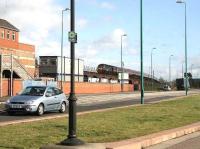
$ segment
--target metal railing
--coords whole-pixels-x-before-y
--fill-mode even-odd
[[[19,77],[20,77],[25,80],[26,79],[33,79],[32,75],[28,72],[24,66],[20,63],[18,59],[14,58],[13,55],[1,55],[2,61],[1,60],[2,64],[1,66],[2,66],[1,70],[2,68],[2,71],[7,69],[8,70],[13,71],[19,75]]]

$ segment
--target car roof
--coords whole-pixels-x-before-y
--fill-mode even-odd
[[[28,87],[49,87],[47,86],[25,86]]]
[[[25,86],[28,87],[39,87],[50,88],[51,87],[56,88],[58,87],[50,86],[41,86],[38,85],[34,86]]]

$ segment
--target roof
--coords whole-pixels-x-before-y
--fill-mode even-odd
[[[14,26],[6,20],[2,19],[0,19],[0,27],[3,28],[9,29],[15,31],[19,32],[19,29]]]

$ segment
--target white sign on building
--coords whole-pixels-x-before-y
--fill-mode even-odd
[[[118,79],[121,80],[121,79],[124,80],[129,80],[129,74],[127,73],[118,73]]]

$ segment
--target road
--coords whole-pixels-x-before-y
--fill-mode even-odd
[[[196,132],[196,133],[191,134],[175,139],[164,142],[150,147],[144,149],[200,149],[200,132]]]
[[[112,93],[112,94],[92,95],[78,95],[77,98],[78,99],[77,104],[77,111],[80,112],[93,110],[111,108],[115,107],[119,107],[137,104],[140,104],[140,93],[118,93],[116,94]],[[172,91],[168,92],[161,92],[145,93],[145,103],[148,104],[154,102],[156,102],[169,99],[176,97],[180,97],[185,95],[185,91]],[[38,116],[32,115],[19,114],[12,116],[7,115],[7,113],[3,111],[4,112],[0,112],[0,123],[2,122],[6,122],[11,121],[29,119],[38,118]],[[51,112],[44,114],[42,117],[48,116],[61,115],[60,113],[56,112]],[[189,92],[190,95],[199,93],[199,90],[193,90]]]

